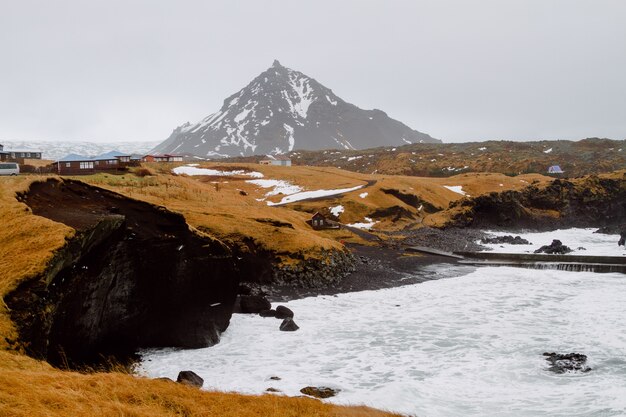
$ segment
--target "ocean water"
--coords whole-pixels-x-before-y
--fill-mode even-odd
[[[252,315],[235,314],[219,345],[210,348],[193,350],[160,349],[143,352],[142,372],[149,376],[175,378],[180,370],[193,370],[205,379],[205,389],[261,394],[269,387],[281,390],[283,395],[300,395],[299,390],[307,385],[332,387],[340,390],[339,395],[325,401],[341,404],[362,404],[416,416],[626,416],[626,275],[522,269],[505,267],[483,267],[465,275],[396,288],[308,298],[284,303],[295,312],[295,320],[301,329],[295,332],[279,332],[280,320]],[[547,351],[585,353],[592,371],[588,373],[555,374],[547,370],[548,364],[541,354]],[[281,380],[270,380],[277,375]]]
[[[626,248],[617,244],[620,238],[618,234],[610,234],[612,235],[592,233],[598,229],[582,228],[574,228],[570,229],[560,230],[545,232],[538,232],[522,233],[494,231],[486,232],[495,236],[502,236],[506,235],[519,236],[529,241],[531,245],[519,245],[489,244],[483,245],[489,248],[494,252],[509,253],[530,253],[544,245],[549,245],[553,239],[558,239],[565,245],[573,249],[572,255],[626,256]]]

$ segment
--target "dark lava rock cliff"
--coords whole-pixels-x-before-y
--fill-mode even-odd
[[[626,173],[624,177],[602,177],[594,175],[570,181],[557,179],[542,188],[532,185],[521,191],[495,192],[469,199],[464,199],[452,202],[449,209],[455,212],[447,226],[495,227],[540,229],[564,227],[597,227],[622,224],[626,223]]]
[[[220,242],[190,229],[182,216],[160,207],[127,198],[115,193],[70,180],[49,180],[33,184],[28,192],[18,197],[36,214],[73,227],[77,232],[56,255],[44,274],[22,284],[5,299],[19,328],[21,341],[30,355],[48,360],[54,364],[77,364],[95,362],[102,355],[128,356],[141,347],[171,346],[192,348],[208,346],[218,342],[220,333],[228,326],[239,282],[231,251]]]

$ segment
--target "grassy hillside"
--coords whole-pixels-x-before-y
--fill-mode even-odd
[[[549,166],[558,165],[565,171],[564,176],[574,177],[611,171],[626,168],[626,140],[594,139],[575,141],[544,141],[528,142],[494,141],[467,143],[429,144],[415,144],[392,148],[378,148],[355,151],[338,150],[316,151],[297,151],[290,153],[294,164],[302,165],[338,167],[347,170],[364,173],[437,177],[446,177],[469,172],[491,172],[515,175],[531,173],[546,174]],[[243,159],[232,158],[233,161],[251,161],[251,158]]]
[[[0,307],[0,415],[5,416],[114,416],[261,416],[391,416],[391,414],[363,407],[339,407],[306,398],[292,398],[273,395],[255,396],[200,391],[176,383],[140,378],[120,372],[81,373],[58,370],[43,362],[26,357],[13,349],[17,334],[4,301]],[[83,179],[133,196],[181,210],[198,226],[212,226],[218,232],[233,239],[250,234],[264,243],[267,247],[281,250],[301,245],[305,250],[323,247],[342,247],[336,240],[306,230],[301,224],[297,226],[299,233],[285,232],[282,236],[287,243],[282,245],[272,229],[254,220],[259,216],[273,217],[296,224],[307,217],[302,214],[251,202],[230,199],[211,184],[189,178],[159,175],[142,178],[133,176],[115,177],[95,176]],[[0,248],[0,297],[4,297],[21,282],[43,272],[54,255],[75,232],[69,227],[32,214],[28,207],[16,199],[16,192],[24,192],[33,181],[46,178],[32,177],[0,178],[0,219],[6,228]],[[245,212],[249,215],[238,220]]]

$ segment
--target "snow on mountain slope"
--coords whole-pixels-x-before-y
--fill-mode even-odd
[[[147,154],[156,144],[156,142],[142,142],[136,141],[114,142],[106,142],[94,143],[90,142],[56,141],[8,141],[0,140],[3,145],[5,150],[25,150],[42,151],[42,159],[56,160],[72,153],[87,156],[93,156],[114,150],[131,154]]]
[[[363,110],[339,98],[329,89],[302,73],[282,66],[277,60],[273,65],[257,77],[244,88],[226,99],[221,109],[195,124],[187,123],[175,129],[169,138],[155,148],[153,152],[172,153],[190,153],[205,157],[246,156],[256,154],[282,154],[296,149],[315,150],[334,148],[347,149],[360,149],[388,145],[400,145],[408,143],[431,143],[439,141],[423,133],[413,130],[400,122],[390,118],[381,110]]]

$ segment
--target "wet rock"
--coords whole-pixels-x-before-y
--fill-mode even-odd
[[[259,312],[259,315],[262,317],[277,317],[277,313],[276,310],[272,309],[268,310],[263,310]]]
[[[264,390],[267,392],[271,392],[276,393],[283,392],[275,388],[271,387]]]
[[[306,395],[312,396],[316,398],[327,398],[336,396],[340,391],[340,390],[327,387],[316,387],[308,386],[301,389],[300,392]]]
[[[560,354],[553,352],[550,353],[546,352],[542,354],[548,362],[552,365],[547,369],[553,372],[560,374],[568,372],[581,372],[585,373],[591,371],[591,368],[586,365],[587,360],[587,356],[583,354],[575,353]]]
[[[294,317],[294,314],[292,310],[284,306],[280,305],[276,308],[276,313],[275,317],[279,319],[292,318]]]
[[[273,380],[278,381],[276,380],[281,380],[281,378],[277,376],[272,376],[268,379]]]
[[[482,239],[480,243],[487,244],[503,244],[524,245],[528,245],[532,244],[528,240],[524,239],[519,236],[514,237],[510,235],[505,235],[507,236],[487,237]]]
[[[563,243],[559,240],[554,239],[550,245],[545,245],[538,249],[533,252],[535,253],[558,254],[566,254],[572,252],[572,249],[562,244]]]
[[[271,310],[271,304],[265,297],[261,296],[254,296],[250,295],[248,296],[241,296],[240,303],[240,308],[242,313],[255,314],[265,310]]]
[[[186,385],[192,386],[194,387],[201,388],[203,384],[204,380],[193,371],[182,371],[178,373],[177,382]]]
[[[596,234],[619,234],[620,232],[620,227],[617,225],[614,225],[610,226],[606,226],[602,227],[595,231],[593,232]]]
[[[577,250],[582,251],[586,251],[586,248],[582,247],[578,247]]]
[[[285,318],[281,324],[279,328],[280,331],[295,331],[299,329],[299,326],[294,322],[292,318]]]
[[[626,230],[622,230],[620,234],[620,239],[618,242],[618,246],[626,246]]]

